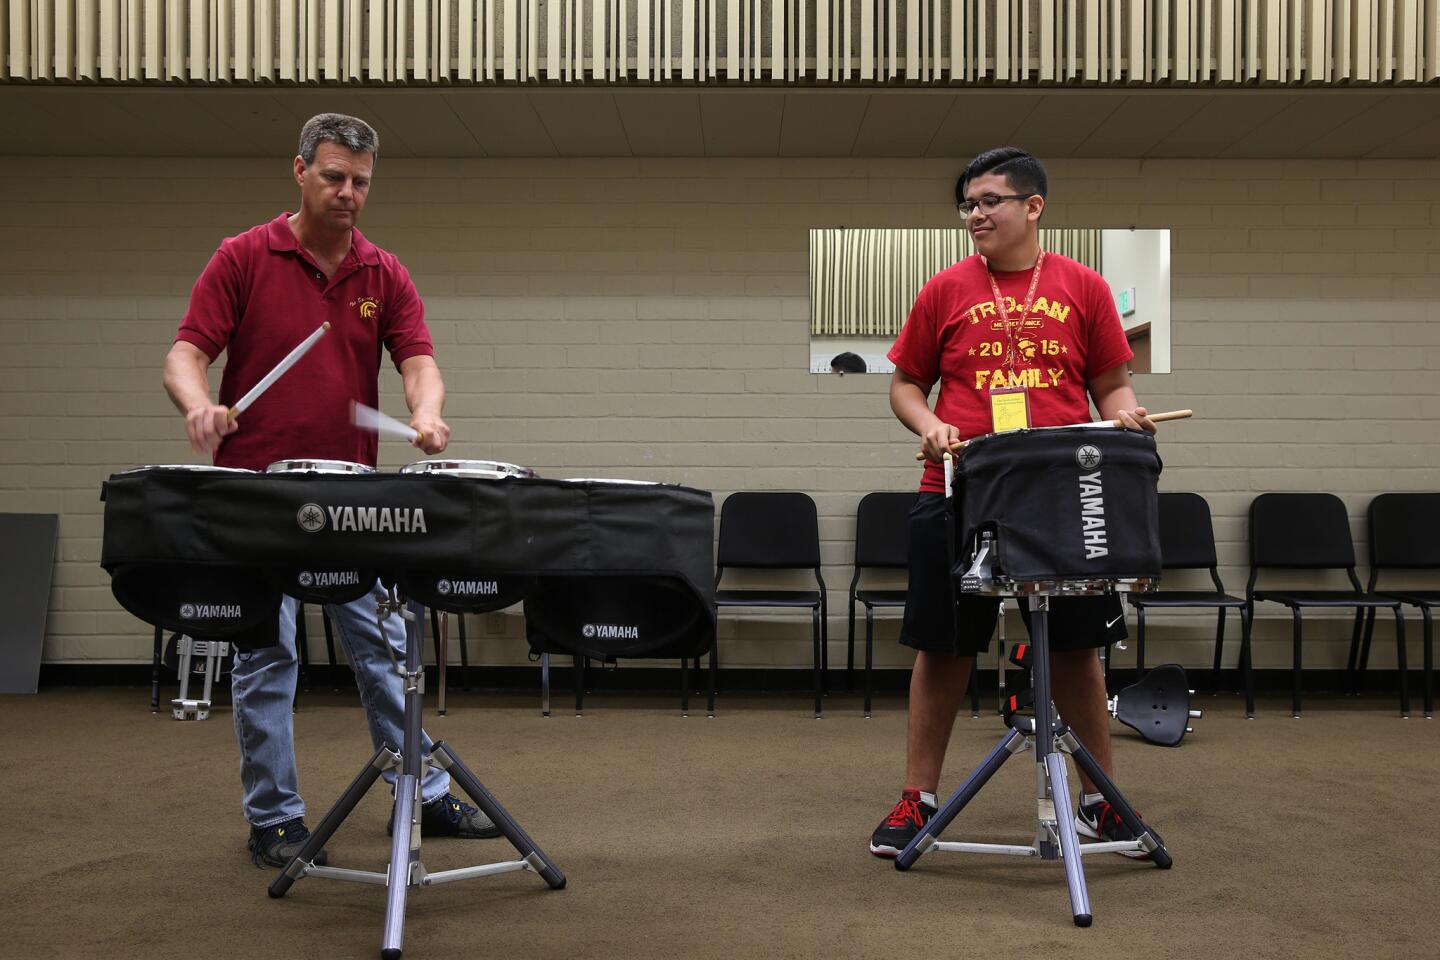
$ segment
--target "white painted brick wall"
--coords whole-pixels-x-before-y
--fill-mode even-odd
[[[913,441],[888,411],[885,378],[808,375],[807,230],[820,226],[952,226],[952,161],[658,160],[387,160],[379,167],[364,228],[410,266],[425,300],[450,393],[451,455],[518,461],[550,475],[616,476],[683,482],[725,495],[739,488],[802,488],[819,503],[835,663],[842,662],[854,506],[868,489],[914,489]],[[1245,509],[1264,490],[1330,490],[1345,498],[1363,557],[1365,503],[1380,490],[1440,490],[1440,164],[1433,161],[1081,161],[1053,161],[1050,226],[1171,227],[1174,277],[1174,374],[1136,377],[1139,394],[1153,409],[1192,406],[1198,419],[1165,428],[1163,489],[1200,491],[1212,502],[1226,585],[1238,593],[1246,582]],[[102,478],[132,464],[192,461],[179,421],[160,390],[160,366],[195,276],[219,241],[294,204],[284,157],[274,162],[0,157],[0,383],[0,510],[60,512],[61,534],[45,656],[49,662],[135,662],[148,657],[148,629],[115,605],[98,564]],[[722,618],[722,661],[728,665],[808,665],[808,618]],[[1149,660],[1209,664],[1212,616],[1153,617]],[[523,663],[518,615],[494,637],[494,619],[471,622],[477,660]],[[1349,623],[1317,617],[1306,662],[1319,667],[1342,664]],[[1288,665],[1288,619],[1262,607],[1256,665]],[[893,620],[881,620],[877,664],[904,664]],[[1388,626],[1376,643],[1376,665],[1394,664]],[[386,408],[402,410],[394,371],[384,379]],[[384,466],[406,462],[406,447],[384,444]]]

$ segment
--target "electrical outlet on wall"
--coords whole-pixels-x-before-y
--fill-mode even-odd
[[[500,612],[494,612],[484,615],[484,625],[486,634],[490,636],[503,636],[506,632],[506,615]]]

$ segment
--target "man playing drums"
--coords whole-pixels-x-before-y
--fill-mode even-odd
[[[870,852],[881,857],[896,857],[936,811],[939,777],[952,728],[977,653],[987,648],[997,617],[996,599],[961,595],[957,615],[952,617],[945,538],[954,535],[945,523],[942,454],[959,441],[1009,426],[1052,426],[1088,422],[1091,399],[1103,419],[1119,419],[1126,427],[1156,432],[1131,388],[1127,363],[1132,357],[1109,287],[1096,272],[1070,259],[1041,250],[1038,227],[1046,203],[1047,177],[1039,161],[1021,150],[1006,147],[983,152],[972,161],[957,182],[957,207],[978,252],[936,275],[921,290],[888,358],[896,364],[889,393],[895,416],[921,438],[927,465],[910,519],[909,589],[900,642],[918,650],[910,684],[905,785],[900,802],[871,835]],[[1117,596],[1054,599],[1050,614],[1053,698],[1062,716],[1108,773],[1112,768],[1105,684],[1097,649],[1125,637],[1123,609]],[[1084,777],[1076,827],[1080,835],[1120,841],[1133,838],[1093,783]],[[937,380],[941,386],[933,413],[927,399]]]
[[[376,464],[377,435],[357,431],[349,420],[353,400],[376,406],[382,344],[400,371],[419,446],[432,455],[446,449],[450,431],[441,416],[445,393],[419,298],[408,272],[395,257],[366,240],[355,226],[366,201],[378,148],[378,135],[365,121],[337,114],[320,114],[304,125],[292,172],[300,190],[300,208],[222,242],[193,287],[190,304],[165,363],[164,382],[170,398],[185,417],[187,435],[195,450],[213,453],[215,465],[262,470],[275,461],[300,457]],[[297,678],[295,635],[296,600],[286,596],[280,610],[279,645],[236,654],[232,675],[235,728],[242,755],[243,812],[251,827],[248,845],[255,865],[284,866],[308,837],[294,754],[292,704]],[[349,655],[374,745],[403,743],[402,682],[382,644],[387,642],[403,660],[404,625],[398,614],[389,613],[381,636],[373,596],[326,608]],[[449,775],[432,767],[422,781],[422,832],[429,836],[492,837],[500,833],[482,813],[449,794]],[[264,392],[237,421],[229,409],[294,347],[327,321],[331,329],[293,370]],[[209,399],[207,368],[223,352],[228,353],[217,404]]]

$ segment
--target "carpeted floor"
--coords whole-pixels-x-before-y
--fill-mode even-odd
[[[1260,719],[1246,723],[1238,700],[1204,698],[1196,732],[1178,750],[1150,746],[1116,724],[1117,779],[1164,836],[1176,862],[1169,872],[1113,856],[1086,858],[1095,925],[1086,931],[1071,926],[1062,867],[1057,863],[932,853],[904,875],[866,853],[865,838],[896,798],[903,769],[904,701],[883,700],[873,721],[861,720],[857,699],[836,697],[822,723],[808,717],[804,696],[723,698],[719,719],[681,718],[672,699],[594,696],[582,720],[564,712],[542,720],[535,695],[451,695],[449,717],[427,716],[427,729],[450,742],[569,877],[569,888],[554,893],[532,874],[516,873],[412,891],[405,936],[408,958],[588,958],[878,957],[1141,958],[1433,957],[1440,953],[1440,893],[1434,803],[1440,792],[1440,722],[1398,718],[1390,700],[1308,699],[1305,719],[1292,722],[1282,702],[1261,702]],[[152,716],[140,689],[62,689],[0,700],[0,725],[12,750],[1,804],[6,868],[0,876],[0,957],[338,958],[378,956],[384,889],[311,878],[300,881],[283,901],[266,898],[271,875],[249,865],[238,801],[238,757],[226,708],[202,723]],[[313,826],[372,751],[354,695],[316,694],[296,716],[300,768]],[[1028,754],[1011,761],[944,837],[1026,843],[1033,834],[1033,765]],[[331,864],[382,869],[389,795],[375,790],[330,843]],[[961,716],[942,789],[950,790],[1001,734],[999,719]],[[505,840],[427,842],[422,857],[430,870],[511,858]]]

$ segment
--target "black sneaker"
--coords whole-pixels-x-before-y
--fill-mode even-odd
[[[1102,800],[1089,805],[1077,804],[1075,822],[1077,832],[1080,836],[1096,840],[1111,841],[1132,841],[1138,838],[1126,825],[1109,801]],[[1151,857],[1145,849],[1131,851],[1116,851],[1129,858],[1147,860]]]
[[[490,819],[475,807],[448,793],[440,799],[421,805],[421,836],[428,837],[458,837],[464,839],[487,839],[501,836],[501,831]],[[393,824],[387,828],[387,834],[393,833]]]
[[[252,863],[258,867],[284,867],[301,849],[310,836],[310,832],[300,817],[264,828],[252,827],[246,848],[251,852]],[[317,865],[325,865],[326,853],[322,848],[312,862]]]
[[[902,793],[902,798],[885,820],[881,822],[872,835],[869,846],[870,853],[878,857],[893,858],[899,855],[936,812],[937,808],[923,802],[920,797],[920,791],[906,788]]]

